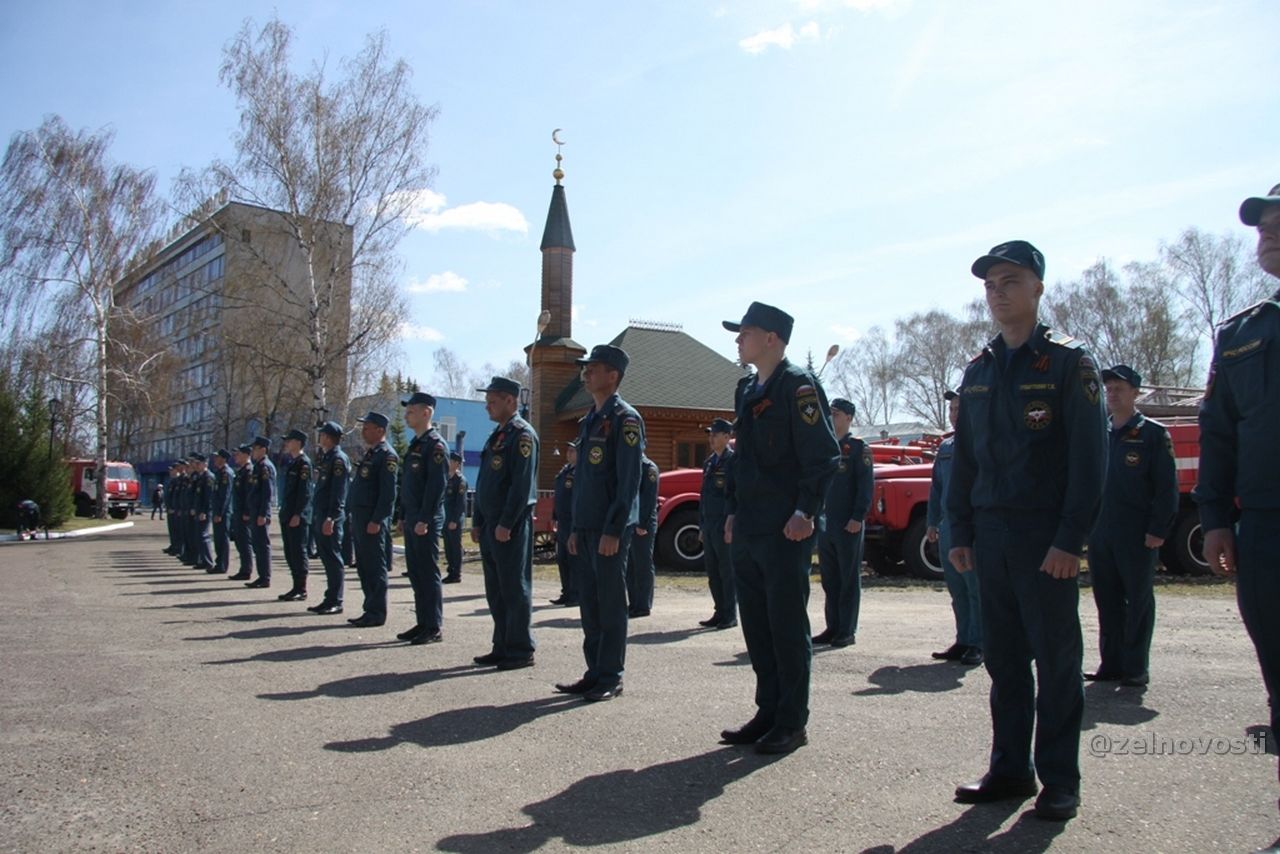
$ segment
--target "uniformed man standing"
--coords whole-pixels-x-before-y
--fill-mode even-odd
[[[250,513],[250,498],[254,481],[251,460],[252,446],[247,444],[239,445],[234,454],[235,473],[232,490],[232,521],[231,535],[236,547],[239,558],[239,568],[237,573],[228,577],[228,580],[247,581],[251,578],[253,554],[251,543],[252,531],[254,520]]]
[[[405,422],[415,434],[407,449],[401,476],[400,497],[406,564],[414,595],[416,621],[414,626],[396,636],[416,646],[442,641],[442,592],[439,568],[440,535],[444,524],[444,502],[448,481],[448,447],[432,423],[436,399],[430,394],[419,391],[402,401]]]
[[[576,438],[566,443],[566,463],[557,474],[554,485],[553,517],[556,527],[556,553],[561,589],[559,597],[551,600],[551,604],[576,607],[579,603],[578,578],[580,573],[578,556],[569,552],[569,541],[572,535],[572,521],[573,489],[578,458]]]
[[[441,580],[444,584],[460,582],[463,556],[462,541],[462,533],[465,520],[468,485],[462,473],[463,456],[454,450],[449,455],[449,476],[444,504],[445,526],[443,534],[444,548],[447,566],[447,575]]]
[[[229,527],[231,523],[232,479],[228,467],[228,461],[231,455],[227,449],[218,449],[213,456],[213,465],[214,487],[211,510],[213,525],[214,566],[207,571],[211,574],[227,574],[229,567],[229,552],[230,542]]]
[[[730,546],[726,539],[725,521],[728,514],[728,502],[735,452],[730,444],[733,427],[731,421],[717,417],[707,429],[711,452],[704,465],[699,504],[700,528],[704,562],[714,607],[712,617],[698,622],[702,626],[719,630],[738,626],[736,586]]]
[[[965,370],[947,506],[952,532],[951,560],[959,572],[979,572],[986,664],[992,683],[990,698],[993,732],[989,771],[980,781],[956,789],[956,800],[967,803],[1026,798],[1036,793],[1036,774],[1044,785],[1034,805],[1037,817],[1063,821],[1076,815],[1079,799],[1079,742],[1084,704],[1078,574],[1085,542],[1097,520],[1105,478],[1107,452],[1101,383],[1096,364],[1080,343],[1037,322],[1045,258],[1025,240],[998,245],[971,265],[973,274],[985,282],[987,304],[1000,332]]]
[[[178,518],[177,530],[178,536],[178,559],[185,565],[193,565],[195,560],[190,540],[191,527],[191,493],[192,479],[190,475],[192,464],[190,458],[184,458],[179,464],[175,502],[175,508]]]
[[[581,421],[578,436],[580,463],[575,478],[570,549],[580,560],[579,594],[586,672],[576,682],[556,684],[557,692],[581,695],[590,702],[610,700],[622,694],[627,631],[627,565],[632,537],[639,518],[639,496],[645,439],[643,422],[638,413],[617,394],[629,362],[628,354],[614,345],[597,345],[586,358],[579,359],[583,386],[593,399],[593,407]]]
[[[340,547],[345,524],[350,465],[349,458],[339,445],[344,431],[337,422],[327,421],[318,426],[321,452],[314,464],[315,476],[315,489],[313,495],[313,524],[317,553],[325,570],[327,586],[321,602],[306,609],[314,613],[328,615],[343,613],[344,587],[344,568]]]
[[[1179,504],[1175,457],[1172,441],[1164,426],[1145,417],[1135,406],[1142,377],[1127,365],[1118,365],[1101,371],[1110,423],[1108,469],[1101,513],[1088,545],[1089,565],[1093,594],[1099,617],[1100,665],[1095,672],[1085,674],[1086,680],[1117,681],[1128,687],[1143,687],[1149,682],[1149,655],[1155,620],[1154,579],[1158,552],[1174,523]]]
[[[950,598],[956,626],[955,642],[945,650],[931,654],[933,659],[958,662],[969,667],[983,664],[980,589],[977,572],[959,573],[950,561],[951,529],[946,511],[946,498],[954,452],[955,436],[951,435],[944,439],[937,448],[931,475],[931,484],[927,512],[927,540],[938,544],[938,552]],[[948,419],[953,431],[957,422],[960,405],[960,396],[955,390],[948,390],[943,394],[948,406]]]
[[[180,469],[177,463],[171,463],[168,469],[168,487],[164,496],[165,508],[168,512],[166,517],[169,546],[161,551],[172,556],[177,556],[180,552],[176,507],[179,473]]]
[[[825,629],[812,638],[813,644],[827,644],[839,648],[855,644],[861,596],[861,569],[864,537],[863,522],[870,508],[874,486],[873,460],[870,448],[850,432],[856,410],[853,402],[837,397],[830,404],[834,430],[841,454],[835,476],[830,482],[826,495],[824,518],[818,534],[818,549],[821,580],[825,598]]]
[[[201,453],[192,453],[193,470],[191,485],[189,541],[194,559],[194,567],[199,570],[209,570],[214,568],[211,546],[211,534],[210,530],[213,509],[214,475],[209,471],[206,456]]]
[[[312,515],[312,464],[305,452],[307,433],[293,428],[283,438],[283,450],[288,459],[279,507],[279,515],[285,556],[291,575],[292,584],[290,590],[277,597],[281,601],[301,601],[306,599],[309,568],[307,541]]]
[[[1237,573],[1237,596],[1240,613],[1255,647],[1269,699],[1271,732],[1280,735],[1280,626],[1274,618],[1280,607],[1280,459],[1275,428],[1280,421],[1280,295],[1278,289],[1272,296],[1228,320],[1218,331],[1209,381],[1200,412],[1200,454],[1198,482],[1194,492],[1204,533],[1204,557],[1216,572]],[[1258,229],[1257,260],[1263,271],[1280,280],[1280,187],[1278,183],[1264,196],[1249,198],[1240,207],[1241,222]],[[1238,526],[1233,524],[1236,498],[1239,506]]]
[[[348,498],[352,514],[354,547],[357,570],[364,595],[363,613],[347,622],[358,628],[382,626],[386,621],[390,542],[390,525],[397,494],[399,458],[385,439],[390,419],[380,412],[370,411],[361,421],[361,436],[368,449],[356,467]]]
[[[471,537],[480,547],[486,598],[494,624],[491,652],[473,658],[478,665],[496,665],[501,671],[533,666],[535,645],[531,632],[532,602],[532,509],[536,501],[536,477],[539,443],[535,430],[517,414],[520,385],[509,378],[494,377],[484,390],[486,411],[497,426],[484,446],[475,490]]]
[[[268,456],[270,440],[262,436],[256,436],[251,444],[252,471],[250,491],[247,505],[250,529],[250,539],[258,578],[244,586],[252,588],[269,588],[271,581],[271,543],[269,533],[272,506],[276,487],[276,468]]]
[[[655,463],[643,454],[641,460],[642,469],[639,496],[639,516],[631,542],[626,573],[629,618],[641,618],[649,616],[652,608],[656,573],[654,559],[655,535],[657,524],[659,472]]]
[[[807,610],[816,518],[822,513],[827,487],[836,470],[839,454],[825,394],[813,374],[787,361],[785,350],[793,330],[793,317],[775,307],[753,301],[740,322],[723,321],[724,328],[736,332],[740,363],[757,369],[738,383],[735,394],[737,450],[725,529],[731,547],[743,633],[756,678],[756,713],[746,725],[720,733],[725,744],[754,744],[758,753],[787,754],[806,743],[812,650]]]

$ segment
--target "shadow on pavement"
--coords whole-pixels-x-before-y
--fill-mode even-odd
[[[951,854],[958,851],[1007,852],[1011,854],[1033,854],[1048,850],[1054,840],[1066,828],[1066,822],[1047,821],[1036,818],[1030,810],[1024,812],[1008,830],[993,836],[1009,817],[1025,807],[1023,802],[1006,801],[1000,803],[972,805],[953,822],[928,832],[897,850],[891,844],[864,849],[863,854],[906,854]]]
[[[144,605],[140,608],[150,610],[166,610],[175,608],[182,609],[194,609],[228,607],[242,607],[258,605],[277,604],[274,599],[270,600],[264,599],[255,599],[253,600],[216,601],[207,601],[180,603],[161,605]]]
[[[1159,711],[1143,706],[1144,691],[1140,689],[1119,687],[1118,683],[1091,682],[1085,688],[1085,704],[1082,725],[1083,730],[1093,729],[1098,723],[1132,726],[1151,721],[1159,715]]]
[[[153,596],[164,595],[178,595],[227,591],[234,589],[228,586],[223,578],[223,582],[220,586],[208,587],[184,587],[181,589],[172,589],[137,591],[124,592],[119,595],[126,596],[136,596],[149,595]]]
[[[182,639],[189,641],[216,641],[231,639],[249,640],[295,636],[314,631],[334,630],[339,629],[350,630],[350,626],[344,623],[319,623],[303,626],[275,626],[252,629],[238,630],[219,635],[193,636]],[[296,614],[277,616],[297,616]]]
[[[442,601],[446,603],[452,603],[476,600],[481,600],[485,599],[485,594],[467,594],[465,595],[444,596]]]
[[[632,635],[628,639],[628,644],[649,645],[657,645],[682,641],[692,636],[710,633],[712,630],[700,627],[655,632],[649,632]]]
[[[891,665],[882,667],[869,674],[867,680],[875,686],[853,692],[855,696],[868,696],[897,694],[909,691],[930,693],[954,690],[962,686],[962,677],[970,670],[948,662],[902,666]]]
[[[718,666],[722,667],[729,666],[742,666],[750,664],[750,660],[749,653],[744,650],[734,654],[732,660],[713,662],[713,666]]]
[[[583,778],[550,798],[522,807],[533,823],[521,827],[501,828],[485,833],[452,835],[439,840],[435,847],[450,852],[536,851],[556,839],[563,841],[552,846],[599,846],[633,841],[695,824],[700,819],[703,806],[722,795],[728,785],[777,760],[727,748],[643,768],[618,770]]]
[[[330,646],[311,646],[277,650],[271,650],[247,657],[230,659],[205,661],[201,664],[214,665],[237,664],[259,662],[290,662],[319,659],[337,656],[342,654],[387,646],[387,642],[372,642],[366,643]]]
[[[581,623],[580,619],[564,617],[566,618],[553,618],[540,621],[532,624],[535,628],[558,629],[576,629],[581,627]]]
[[[383,750],[407,743],[431,747],[471,743],[501,736],[546,715],[584,706],[580,698],[557,695],[503,706],[481,705],[449,710],[418,720],[394,725],[386,737],[327,743],[325,749],[343,752],[365,752]]]
[[[301,700],[321,697],[350,698],[382,695],[408,691],[423,685],[452,678],[493,674],[494,670],[468,665],[405,673],[395,672],[359,675],[321,684],[311,691],[303,691],[259,694],[258,699],[277,700]]]

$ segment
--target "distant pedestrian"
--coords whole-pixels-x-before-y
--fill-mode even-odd
[[[165,509],[164,505],[165,495],[164,484],[158,482],[151,495],[151,519],[155,520],[158,512],[160,520],[165,520]]]

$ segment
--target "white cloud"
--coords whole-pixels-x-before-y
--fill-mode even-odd
[[[420,281],[412,278],[405,288],[406,292],[414,294],[449,292],[464,292],[469,284],[467,279],[451,271],[429,275],[425,281]]]
[[[431,232],[437,232],[443,229],[464,229],[490,231],[514,231],[524,234],[528,233],[528,222],[519,209],[506,203],[474,202],[448,208],[445,195],[427,189],[410,192],[405,216],[406,222],[412,227]]]
[[[774,29],[762,31],[739,41],[739,46],[749,54],[757,55],[773,47],[790,50],[798,41],[817,41],[821,35],[819,25],[814,21],[809,21],[796,30],[790,22]]]
[[[430,326],[403,322],[399,327],[400,338],[407,340],[412,340],[430,342],[437,342],[445,340],[445,336],[441,332]]]

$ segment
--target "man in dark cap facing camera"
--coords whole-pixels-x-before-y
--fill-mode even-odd
[[[405,422],[415,434],[407,449],[402,470],[400,497],[406,564],[414,595],[416,621],[411,628],[396,636],[417,646],[442,641],[442,594],[439,555],[440,536],[444,523],[444,502],[448,479],[448,448],[432,422],[436,399],[426,392],[418,391],[402,401]]]
[[[252,588],[268,588],[271,581],[271,544],[269,534],[272,505],[276,487],[276,469],[268,455],[270,440],[258,435],[253,441],[251,455],[253,462],[248,507],[251,542],[258,578],[244,586]]]
[[[216,451],[213,457],[213,467],[214,487],[211,510],[212,518],[212,538],[214,553],[214,566],[206,571],[213,574],[224,574],[228,572],[230,542],[229,527],[231,523],[232,479],[228,464],[232,453],[224,448]]]
[[[318,426],[319,436],[318,441],[322,451],[315,461],[315,490],[313,496],[313,527],[318,556],[324,568],[327,584],[322,602],[307,609],[318,614],[327,615],[343,613],[344,589],[344,569],[340,548],[347,512],[347,497],[349,485],[350,460],[340,446],[343,430],[337,422],[327,421]]]
[[[826,628],[812,639],[815,644],[828,644],[838,648],[849,646],[855,642],[860,606],[863,545],[863,522],[870,508],[874,486],[873,462],[870,448],[850,432],[856,411],[854,403],[837,397],[831,403],[832,422],[841,454],[835,475],[828,486],[818,537],[818,550],[821,579],[825,599],[824,612]]]
[[[1127,687],[1142,687],[1148,683],[1149,651],[1155,623],[1156,604],[1153,586],[1158,552],[1173,525],[1180,504],[1173,442],[1164,426],[1145,417],[1135,406],[1143,378],[1129,366],[1118,365],[1101,371],[1110,423],[1107,477],[1101,512],[1088,544],[1091,585],[1099,619],[1100,664],[1095,672],[1085,674],[1086,680],[1119,681]]]
[[[786,754],[807,743],[812,646],[807,610],[816,520],[822,513],[828,485],[835,473],[840,455],[825,394],[813,373],[789,362],[785,353],[794,322],[791,316],[775,307],[753,301],[740,322],[723,321],[724,328],[736,333],[740,363],[755,366],[756,372],[739,381],[735,394],[737,454],[725,532],[730,541],[743,633],[756,678],[756,713],[746,725],[721,732],[723,744],[754,744],[757,753]]]
[[[534,428],[517,414],[521,385],[508,378],[494,377],[484,390],[486,411],[497,426],[484,445],[475,492],[470,538],[480,546],[486,598],[494,624],[491,651],[474,658],[476,664],[496,666],[501,671],[533,666],[535,643],[531,633],[532,599],[532,509],[536,501],[536,478],[539,444]]]
[[[614,345],[596,345],[586,357],[578,359],[583,386],[590,395],[594,405],[580,423],[578,437],[580,463],[575,479],[572,516],[573,534],[568,544],[571,553],[579,556],[579,597],[584,639],[585,672],[578,681],[555,685],[558,692],[580,695],[590,702],[608,701],[622,694],[628,619],[626,576],[630,545],[639,516],[639,494],[645,445],[644,424],[637,411],[619,396],[618,389],[629,363],[629,355]]]
[[[285,557],[291,574],[291,589],[277,598],[282,601],[301,601],[306,599],[309,568],[307,542],[312,513],[312,465],[304,450],[307,436],[302,430],[292,429],[284,437],[283,450],[287,458],[284,483],[279,505],[279,513]]]
[[[232,487],[231,518],[231,537],[236,547],[239,563],[237,574],[228,576],[228,580],[248,581],[252,575],[253,552],[251,542],[253,520],[249,514],[249,501],[253,483],[251,457],[252,445],[244,444],[237,447],[233,455],[235,469]]]
[[[371,411],[361,421],[361,437],[367,448],[357,467],[347,497],[352,509],[353,535],[357,569],[364,595],[362,615],[347,621],[360,629],[385,625],[387,613],[387,583],[389,568],[390,522],[397,495],[399,457],[385,439],[390,420],[381,412]]]
[[[1279,289],[1268,298],[1227,320],[1218,331],[1208,384],[1200,411],[1200,456],[1198,482],[1194,492],[1204,533],[1204,556],[1215,573],[1237,573],[1237,598],[1241,615],[1258,656],[1269,701],[1272,733],[1280,733],[1280,624],[1274,618],[1280,606],[1280,457],[1276,441],[1276,426],[1280,418],[1280,293]],[[1266,195],[1247,199],[1240,207],[1240,221],[1256,228],[1258,236],[1256,255],[1260,268],[1280,280],[1280,187],[1278,183]],[[1233,523],[1237,496],[1239,509],[1238,526]],[[1280,839],[1270,850],[1280,848]]]
[[[1043,290],[1044,258],[1038,249],[1023,240],[998,245],[974,262],[971,273],[984,281],[988,307],[1000,331],[965,370],[947,505],[952,531],[950,557],[958,572],[979,572],[986,664],[992,682],[990,698],[993,733],[988,772],[980,781],[956,788],[959,803],[1023,800],[1037,793],[1036,774],[1045,785],[1034,802],[1037,817],[1061,821],[1076,816],[1079,800],[1079,742],[1084,704],[1078,574],[1086,539],[1097,520],[1105,478],[1107,452],[1101,383],[1095,362],[1079,342],[1038,323],[1038,307]]]
[[[465,521],[468,484],[462,472],[463,455],[455,450],[449,453],[449,474],[444,505],[445,527],[443,532],[444,548],[447,566],[447,573],[441,583],[457,583],[461,581],[461,572],[463,556],[462,541],[462,532]]]
[[[717,417],[706,430],[711,453],[704,463],[699,505],[699,520],[704,562],[713,603],[713,614],[709,619],[698,621],[701,626],[722,630],[738,626],[737,598],[731,551],[726,535],[725,522],[728,515],[728,503],[735,453],[730,444],[733,427],[731,421]]]
[[[214,486],[214,478],[208,469],[207,457],[202,453],[193,453],[189,456],[193,464],[191,510],[189,534],[191,547],[195,560],[194,565],[196,569],[209,571],[214,567],[211,546],[211,532]]]

